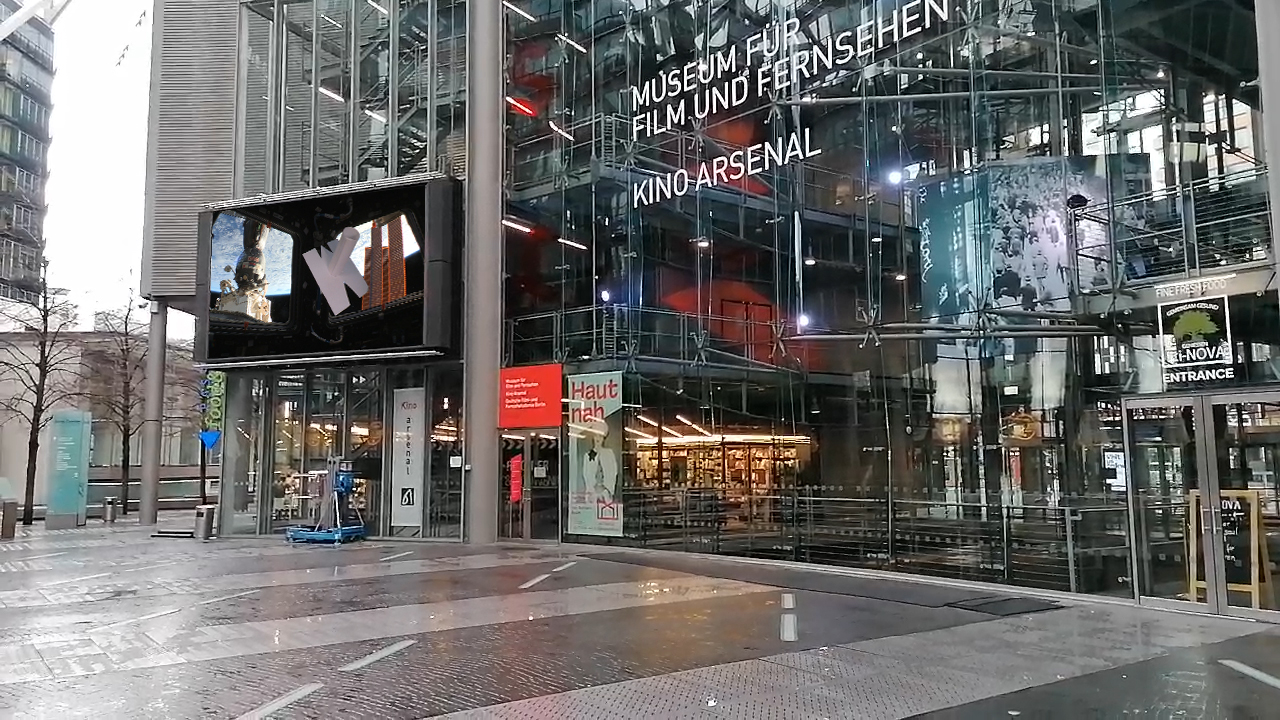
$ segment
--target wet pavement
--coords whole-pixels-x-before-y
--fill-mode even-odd
[[[0,546],[0,718],[519,718],[556,720],[618,718],[1128,718],[1132,717],[1271,718],[1279,705],[1280,636],[1270,625],[1121,606],[1048,602],[1006,593],[795,569],[698,556],[564,546],[461,547],[456,545],[373,541],[344,547],[290,546],[277,539],[197,541],[153,538],[148,531],[124,524],[47,533],[35,528]]]

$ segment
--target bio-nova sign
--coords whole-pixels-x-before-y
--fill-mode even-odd
[[[784,98],[801,93],[811,80],[823,78],[827,73],[872,58],[880,51],[950,20],[946,0],[910,0],[888,14],[812,42],[802,32],[799,18],[770,23],[738,45],[711,52],[708,56],[665,71],[630,89],[633,103],[632,140],[640,140],[673,131],[735,108],[754,98]],[[632,185],[632,205],[636,208],[676,197],[700,188],[724,185],[787,164],[820,155],[808,128],[800,128],[788,135],[734,150],[691,169],[680,169],[651,177]]]
[[[1159,306],[1159,329],[1161,341],[1161,356],[1166,384],[1198,383],[1231,380],[1236,377],[1228,301],[1226,295],[1192,300]]]

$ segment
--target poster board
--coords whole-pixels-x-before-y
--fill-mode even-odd
[[[1250,490],[1221,490],[1220,494],[1222,522],[1222,547],[1224,562],[1224,573],[1228,591],[1250,594],[1253,609],[1275,609],[1274,587],[1270,577],[1270,563],[1258,492]],[[1203,497],[1199,490],[1188,494],[1188,557],[1189,595],[1198,602],[1202,592],[1207,596],[1204,560],[1199,541],[1203,536],[1202,517]]]
[[[572,375],[568,377],[568,495],[567,534],[613,537],[623,537],[624,516],[621,489],[620,460],[623,456],[623,401],[622,396],[623,372],[614,372]]]

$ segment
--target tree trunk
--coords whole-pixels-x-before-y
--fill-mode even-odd
[[[122,457],[120,473],[121,491],[121,498],[120,511],[121,515],[128,515],[131,460],[130,448],[131,442],[131,428],[124,427],[122,434]]]
[[[37,466],[40,444],[40,422],[42,418],[37,415],[32,417],[28,443],[27,465],[26,470],[24,503],[22,521],[23,526],[31,526],[34,522],[34,504]]]

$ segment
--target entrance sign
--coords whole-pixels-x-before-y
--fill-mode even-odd
[[[1258,491],[1246,490],[1223,490],[1219,492],[1221,501],[1222,548],[1227,591],[1249,593],[1253,609],[1275,608],[1274,588],[1270,576],[1270,562]],[[1207,592],[1203,553],[1200,546],[1203,499],[1200,491],[1192,491],[1188,496],[1189,596],[1198,600],[1201,592]]]
[[[426,388],[401,388],[393,391],[391,497],[400,499],[391,509],[391,525],[402,527],[421,527],[423,514],[422,499],[425,488],[425,468],[424,464],[426,437]]]
[[[560,427],[562,419],[562,366],[558,364],[503,368],[500,372],[499,427],[505,429],[542,428]]]
[[[1227,296],[1216,296],[1160,305],[1158,309],[1159,331],[1165,384],[1201,383],[1234,380],[1236,376],[1228,300]]]
[[[567,534],[619,537],[623,536],[623,504],[620,498],[620,459],[622,455],[622,371],[568,376],[568,454],[568,497]]]
[[[67,529],[84,525],[86,520],[91,418],[90,412],[78,410],[57,410],[52,419],[52,441],[49,451],[52,457],[46,504],[46,526],[50,529]]]

